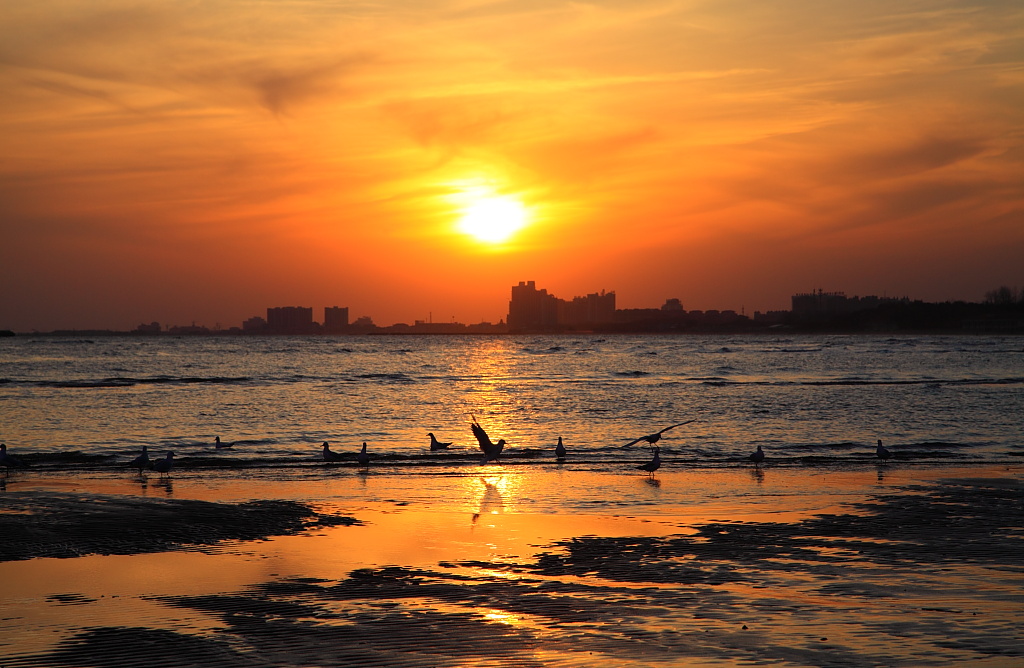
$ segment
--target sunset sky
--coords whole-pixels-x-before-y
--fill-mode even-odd
[[[977,302],[998,285],[1024,287],[1024,5],[1018,0],[980,2],[927,0],[892,2],[625,0],[444,0],[235,2],[40,0],[0,4],[0,329],[133,328],[141,322],[235,326],[270,306],[311,305],[318,321],[324,306],[349,306],[352,319],[367,314],[379,325],[421,320],[496,321],[505,317],[511,285],[530,279],[561,298],[614,289],[620,308],[655,307],[674,296],[688,309],[788,309],[790,294],[815,290]],[[498,242],[486,238],[492,222],[520,228]]]

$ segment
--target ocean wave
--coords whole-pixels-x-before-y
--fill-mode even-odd
[[[942,379],[932,378],[910,379],[889,379],[845,378],[830,380],[795,380],[783,379],[779,380],[761,379],[728,379],[717,377],[694,377],[666,383],[666,385],[679,384],[690,382],[713,386],[789,386],[823,387],[836,386],[926,386],[938,388],[944,386],[1010,385],[1024,384],[1024,378],[964,378]]]
[[[417,382],[413,378],[403,373],[369,373],[365,374],[358,374],[350,378],[359,381],[379,381],[389,383],[412,383]]]
[[[161,376],[149,378],[121,377],[112,377],[101,379],[60,380],[14,381],[7,379],[3,379],[9,383],[38,387],[63,388],[93,388],[116,387],[129,387],[139,385],[163,385],[216,384],[241,384],[251,382],[252,378],[247,376],[235,377],[179,377]]]
[[[497,462],[482,465],[480,452],[406,454],[372,453],[368,470],[377,474],[477,475],[485,470],[549,467],[570,472],[574,470],[631,473],[636,466],[649,461],[650,455],[644,447],[630,452],[615,447],[607,452],[576,451],[563,461],[558,461],[550,450],[524,448],[518,451],[506,451]],[[774,448],[766,448],[766,459],[759,469],[862,467],[867,466],[891,467],[949,465],[987,465],[1005,463],[1008,458],[1024,457],[1024,451],[976,453],[964,450],[919,449],[909,446],[895,446],[891,460],[883,462],[876,457],[873,449],[862,444],[857,450],[846,452],[834,451],[782,452]],[[176,451],[171,475],[205,471],[236,472],[241,475],[290,471],[338,471],[364,468],[356,459],[357,451],[343,452],[339,461],[325,462],[312,447],[309,453],[285,453],[263,456],[222,456],[218,453],[183,455]],[[112,454],[90,454],[73,451],[53,453],[18,453],[27,466],[5,474],[0,480],[5,486],[40,475],[95,471],[124,471],[126,475],[136,475],[128,456]],[[754,470],[747,453],[719,453],[709,449],[684,449],[662,448],[662,471],[737,468]],[[164,449],[153,448],[150,457],[161,459]]]

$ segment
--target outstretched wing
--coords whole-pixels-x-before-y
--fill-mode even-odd
[[[656,433],[661,434],[667,431],[676,427],[680,426],[694,422],[694,420],[690,419],[692,420],[685,421],[681,423],[675,424],[665,428]]]
[[[488,448],[493,448],[493,445],[487,433],[479,424],[474,417],[471,425],[471,429],[478,442],[481,449],[486,452]]]

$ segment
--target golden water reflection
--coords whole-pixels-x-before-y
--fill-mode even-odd
[[[129,556],[96,556],[5,563],[0,615],[6,622],[0,653],[43,651],[83,627],[148,627],[202,634],[224,627],[217,616],[161,604],[159,597],[233,595],[264,584],[299,578],[331,587],[359,569],[399,568],[407,580],[434,584],[447,578],[468,589],[462,598],[371,598],[345,604],[352,607],[401,606],[452,613],[469,610],[487,621],[563,642],[558,648],[538,650],[534,656],[550,658],[548,665],[581,665],[568,640],[584,632],[603,648],[623,629],[651,642],[739,647],[756,657],[759,645],[769,644],[795,663],[803,650],[820,659],[831,647],[875,651],[876,641],[864,628],[914,621],[916,632],[886,638],[896,657],[928,655],[927,629],[1001,629],[1020,611],[1006,575],[972,564],[952,565],[941,573],[919,569],[893,577],[892,567],[857,561],[856,545],[838,542],[817,551],[823,558],[852,560],[853,569],[776,558],[771,571],[723,560],[723,568],[743,576],[744,582],[693,581],[653,584],[636,575],[613,581],[596,574],[556,575],[506,567],[535,565],[538,554],[559,555],[567,548],[555,543],[588,537],[631,539],[689,534],[710,523],[789,522],[833,512],[851,512],[849,505],[878,492],[873,468],[837,472],[773,470],[758,477],[753,470],[660,472],[657,486],[638,476],[579,471],[526,472],[498,466],[459,476],[341,476],[290,482],[182,475],[170,480],[93,479],[49,481],[64,490],[143,495],[148,490],[158,502],[173,488],[175,496],[212,499],[297,498],[364,521],[364,525],[323,528],[304,534],[251,542],[227,542],[211,549]],[[634,653],[596,652],[588,665],[648,665],[661,661]],[[586,490],[600,489],[607,496],[599,511],[564,507]],[[468,591],[505,584],[522,607]],[[909,483],[933,475],[889,466],[890,483]],[[46,476],[22,476],[8,487],[41,485]],[[567,608],[580,614],[563,623],[557,615]],[[669,607],[670,599],[695,603]],[[935,478],[955,475],[946,470],[933,473]],[[627,496],[629,505],[610,505]],[[977,617],[948,610],[979,612]],[[532,607],[537,600],[552,608]],[[537,499],[547,499],[538,513]]]

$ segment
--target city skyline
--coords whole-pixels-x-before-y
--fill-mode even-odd
[[[380,322],[499,320],[505,309],[495,296],[528,275],[555,294],[578,295],[615,286],[621,308],[642,308],[676,294],[694,309],[773,310],[787,308],[786,296],[818,286],[841,286],[852,294],[909,294],[930,302],[979,299],[992,285],[1021,285],[1024,250],[1024,77],[1024,9],[1008,0],[920,0],[908,5],[872,1],[843,5],[796,0],[773,3],[601,2],[509,3],[468,0],[400,0],[385,4],[282,2],[266,4],[44,1],[0,6],[0,131],[4,138],[0,174],[0,327],[19,331],[135,327],[141,316],[169,323],[238,323],[270,304],[343,304]]]
[[[392,323],[377,322],[370,314],[351,317],[349,307],[275,306],[265,308],[265,316],[253,315],[236,324],[218,322],[212,326],[194,321],[187,325],[149,321],[121,330],[107,328],[34,330],[41,334],[78,332],[193,335],[198,334],[300,334],[421,333],[453,334],[462,333],[619,332],[642,331],[756,331],[782,326],[813,330],[821,326],[860,329],[863,325],[857,317],[892,304],[901,308],[869,319],[873,329],[890,325],[897,329],[921,325],[924,330],[937,328],[1016,332],[1024,328],[1024,290],[1004,285],[987,291],[983,300],[930,303],[907,296],[849,295],[842,291],[825,291],[821,288],[789,296],[790,308],[764,312],[727,309],[687,309],[681,299],[667,296],[661,304],[635,308],[617,308],[615,291],[601,291],[562,299],[530,280],[511,286],[506,315],[495,321],[462,322],[455,319],[436,321],[431,317]],[[0,327],[7,336],[16,332]],[[324,314],[316,320],[315,312]]]

